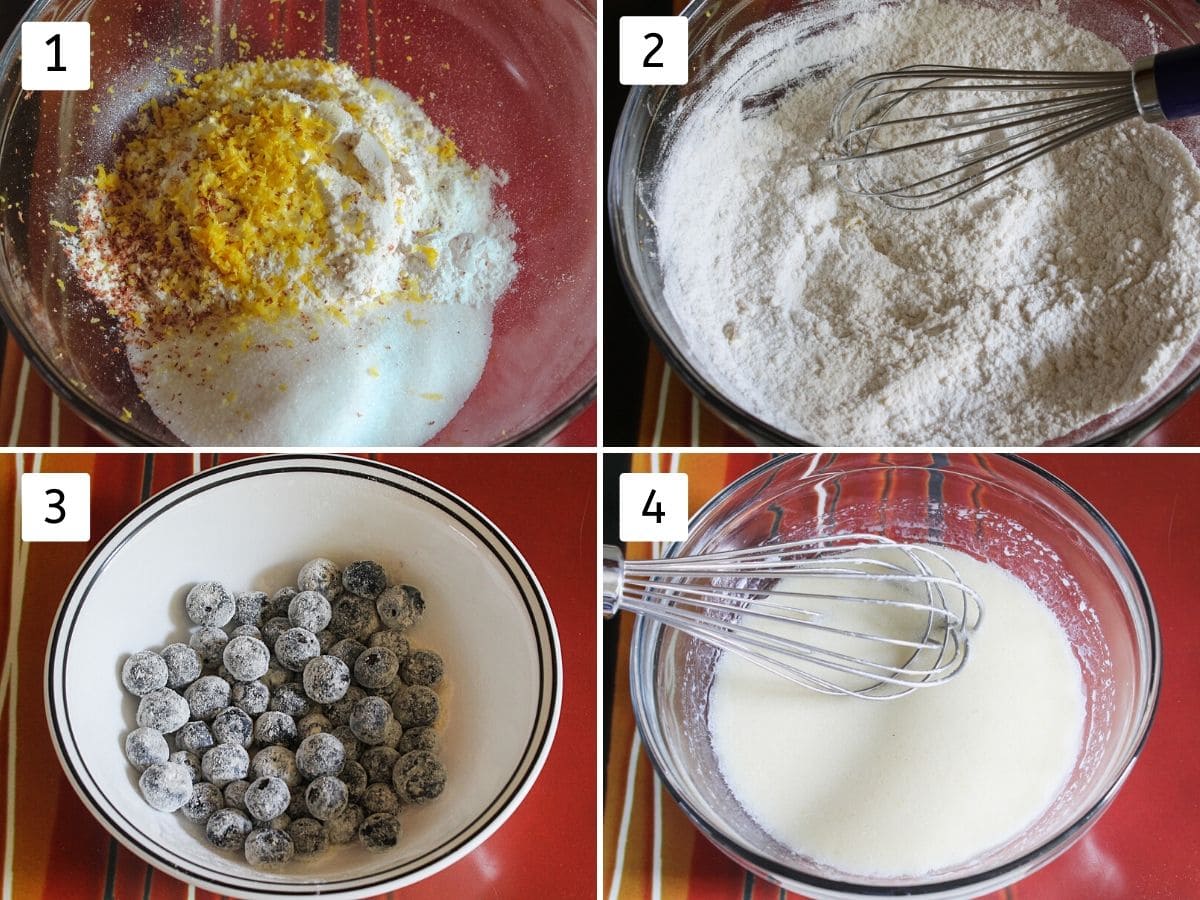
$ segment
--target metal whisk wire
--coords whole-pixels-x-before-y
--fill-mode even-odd
[[[819,692],[888,700],[950,679],[966,662],[970,635],[982,618],[982,602],[975,591],[963,584],[952,564],[931,548],[897,543],[877,535],[852,534],[664,560],[625,562],[616,548],[606,548],[604,611],[610,615],[622,608],[643,615],[745,659],[783,678]],[[850,626],[838,621],[839,603],[907,611],[924,624],[895,635]],[[780,578],[802,576],[816,586],[846,581],[845,591],[779,589]],[[874,658],[836,644],[850,640],[857,647],[887,650],[903,658]],[[868,587],[907,587],[912,597],[872,596]],[[894,559],[869,552],[883,547]]]
[[[913,66],[869,76],[856,82],[836,105],[831,124],[839,184],[850,193],[877,198],[899,209],[935,208],[991,183],[1040,156],[1091,133],[1139,115],[1128,72],[1024,72],[944,66]],[[944,98],[996,93],[1041,92],[1037,99],[996,103],[976,103],[957,109]],[[939,111],[897,116],[909,106]],[[930,154],[943,149],[950,151],[944,160]]]
[[[836,156],[822,162],[836,167],[838,183],[849,193],[876,199],[899,209],[929,209],[948,203],[1011,173],[1035,159],[1087,135],[1139,116],[1152,123],[1200,114],[1200,45],[1140,58],[1131,70],[1098,72],[1010,70],[956,66],[913,65],[860,78],[840,97],[831,117],[831,138]]]

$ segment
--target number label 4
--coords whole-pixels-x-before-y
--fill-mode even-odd
[[[688,475],[681,473],[627,473],[620,476],[619,491],[619,536],[622,541],[640,541],[671,542],[685,539],[688,532]]]
[[[656,489],[651,489],[647,497],[645,505],[641,515],[654,518],[656,524],[660,524],[665,516],[661,502],[655,504],[652,511],[651,504],[657,493]]]

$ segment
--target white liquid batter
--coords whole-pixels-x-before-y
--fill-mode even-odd
[[[1050,805],[1073,768],[1081,743],[1085,709],[1081,675],[1064,630],[1026,585],[996,566],[939,547],[968,585],[980,593],[986,611],[980,629],[973,634],[967,666],[950,682],[883,703],[818,694],[771,675],[727,652],[718,661],[710,697],[709,726],[722,775],[745,810],[775,839],[818,862],[854,875],[918,876],[965,862],[1022,832]],[[839,621],[854,623],[855,609],[848,605]],[[804,579],[803,589],[815,590],[813,579]]]

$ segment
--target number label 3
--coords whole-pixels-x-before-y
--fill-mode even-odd
[[[624,16],[619,20],[619,81],[626,85],[686,85],[688,78],[688,19],[681,16]]]
[[[688,532],[688,477],[682,473],[627,473],[620,476],[619,491],[619,536],[622,541],[676,541],[685,539]]]
[[[22,528],[22,539],[26,542],[80,542],[90,540],[90,475],[83,473],[26,473],[21,476],[20,493]]]

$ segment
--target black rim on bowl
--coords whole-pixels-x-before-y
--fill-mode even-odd
[[[1144,577],[1123,540],[1098,510],[1065,482],[1033,463],[1016,455],[1006,454],[1002,457],[1019,465],[1062,493],[1096,524],[1118,551],[1121,562],[1128,567],[1147,625],[1148,706],[1139,717],[1129,757],[1107,790],[1074,822],[1031,851],[1007,863],[972,876],[901,887],[888,887],[833,880],[788,869],[716,829],[672,784],[669,766],[658,756],[644,724],[651,716],[637,690],[631,690],[632,705],[641,743],[662,785],[703,835],[723,853],[771,881],[798,884],[840,896],[893,897],[965,892],[977,887],[994,888],[1007,883],[1014,872],[1026,875],[1057,857],[1094,824],[1116,796],[1142,752],[1157,710],[1162,664],[1161,641],[1157,617]],[[631,684],[658,684],[657,666],[666,628],[641,617],[635,625],[629,675]],[[690,521],[698,522],[741,486],[774,470],[796,456],[792,454],[775,457],[727,485],[699,509]],[[652,639],[653,647],[645,654],[637,651],[637,644]],[[682,543],[672,543],[664,555],[671,558],[680,551]],[[642,670],[641,659],[648,654],[650,670]]]
[[[50,387],[91,427],[115,443],[131,446],[153,446],[158,444],[111,413],[60,375],[45,352],[22,322],[14,317],[4,304],[0,304],[0,318],[24,355]],[[594,375],[581,389],[538,422],[495,444],[495,446],[535,446],[548,442],[595,399],[597,382]],[[6,80],[15,83],[20,76],[15,62],[20,51],[21,26],[27,22],[40,20],[41,13],[56,0],[35,0],[0,50],[0,73],[6,73]],[[21,91],[10,88],[8,104],[0,113],[0,157],[4,156],[12,122],[22,95]],[[6,264],[0,267],[0,291],[16,297],[19,293],[14,283],[3,241],[0,241],[0,255]],[[570,0],[572,6],[594,24],[596,14],[581,0]],[[65,20],[76,18],[86,4],[81,1],[65,8]],[[332,21],[337,20],[338,0],[325,0],[326,7],[332,11]],[[331,46],[337,47],[337,34],[331,35]],[[174,446],[183,446],[183,442],[175,441]]]
[[[679,87],[632,86],[618,121],[607,169],[606,210],[611,241],[624,291],[640,322],[663,354],[667,363],[691,391],[725,423],[754,442],[764,446],[818,446],[779,429],[734,403],[713,388],[659,322],[646,295],[650,290],[640,279],[634,262],[636,223],[622,212],[623,199],[628,197],[631,216],[638,205],[636,198],[637,184],[629,173],[635,172],[646,144],[635,145],[632,129],[633,119],[647,109],[653,117]],[[1113,430],[1081,442],[1079,446],[1129,446],[1142,439],[1179,408],[1200,386],[1200,370],[1194,373],[1140,416]],[[708,42],[707,38],[720,30],[724,18],[719,7],[709,19],[708,0],[692,0],[681,14],[690,21],[689,65]]]
[[[556,731],[561,701],[561,664],[557,634],[547,598],[524,558],[504,534],[471,504],[426,478],[384,464],[355,457],[296,455],[275,455],[233,462],[190,476],[158,493],[124,517],[96,544],[73,577],[55,617],[47,647],[43,696],[55,751],[75,791],[103,826],[131,851],[163,871],[193,883],[200,881],[212,889],[242,895],[251,890],[293,896],[310,896],[319,884],[323,894],[360,895],[403,879],[408,884],[441,870],[485,840],[520,804],[540,773]],[[65,653],[59,651],[60,639],[65,648],[87,594],[113,554],[155,518],[196,494],[237,481],[283,472],[313,472],[360,478],[416,496],[450,518],[490,549],[522,598],[538,650],[538,669],[550,676],[539,683],[536,710],[529,738],[514,770],[498,793],[483,806],[483,811],[451,837],[418,858],[362,876],[336,881],[287,883],[239,876],[239,881],[226,881],[227,873],[198,864],[186,869],[175,862],[172,854],[129,822],[92,776],[75,738],[67,707],[56,695],[65,696]],[[500,548],[509,559],[502,558],[495,549]],[[467,520],[456,506],[475,520]]]

